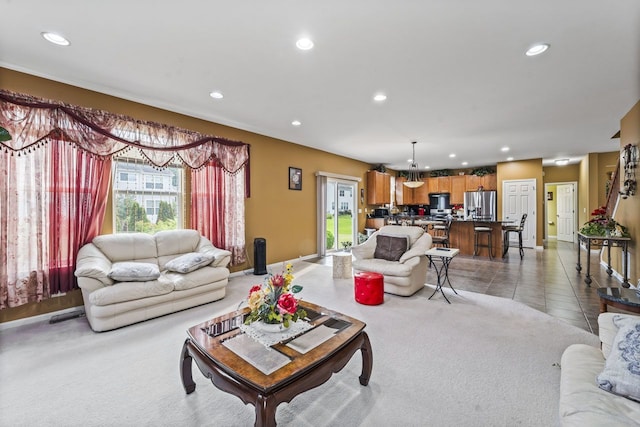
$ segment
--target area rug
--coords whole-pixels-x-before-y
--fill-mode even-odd
[[[279,406],[275,417],[280,426],[515,426],[550,426],[558,424],[560,358],[565,348],[575,342],[598,346],[598,337],[512,300],[460,291],[458,296],[445,289],[452,305],[437,294],[429,301],[433,289],[427,287],[411,297],[386,296],[383,305],[367,306],[354,302],[352,279],[332,279],[331,267],[299,261],[294,266],[295,283],[303,286],[302,298],[365,321],[373,350],[373,371],[369,385],[363,388],[358,381],[362,361],[358,354],[328,382]],[[55,324],[43,322],[0,331],[0,426],[253,426],[254,408],[215,388],[194,366],[195,392],[186,396],[180,381],[179,361],[186,328],[236,308],[253,283],[259,283],[263,277],[249,274],[232,277],[223,300],[110,332],[93,333],[83,317]]]

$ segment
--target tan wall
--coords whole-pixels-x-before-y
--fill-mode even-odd
[[[544,183],[579,182],[580,169],[580,165],[577,163],[564,166],[548,166],[543,168],[544,178]]]
[[[245,203],[247,252],[251,264],[236,266],[232,271],[251,268],[253,259],[253,241],[255,237],[262,237],[267,239],[267,262],[272,263],[296,258],[317,253],[316,236],[316,190],[315,171],[323,171],[362,178],[357,191],[366,185],[366,171],[370,168],[368,164],[299,145],[125,100],[9,70],[0,68],[0,80],[4,89],[92,108],[101,109],[139,119],[172,125],[251,144],[251,196]],[[74,297],[64,296],[45,303],[30,304],[0,311],[0,322],[7,321],[80,305],[82,300],[75,291]],[[301,191],[288,190],[288,166],[300,167],[303,172]],[[362,213],[358,215],[358,230],[363,231],[365,223],[365,208],[372,208],[366,205],[360,205],[358,196],[358,208],[362,208]],[[111,231],[112,216],[109,203],[104,231]]]
[[[631,258],[629,271],[630,283],[637,285],[640,278],[640,245],[637,243],[640,242],[640,192],[636,192],[636,196],[631,196],[624,199],[620,199],[615,216],[616,221],[628,227],[632,239],[629,246],[630,258]],[[640,101],[621,119],[621,126],[620,149],[629,144],[640,146]],[[620,263],[614,266],[617,271],[621,271]],[[640,179],[640,173],[636,168],[636,179]]]
[[[536,179],[536,246],[542,247],[543,243],[544,227],[544,193],[543,176],[542,159],[530,159],[528,160],[506,162],[497,164],[498,197],[498,206],[501,206],[502,200],[502,184],[503,180]],[[499,207],[499,217],[503,216]]]
[[[578,228],[579,228],[590,219],[589,198],[589,175],[590,165],[589,156],[585,156],[580,163],[580,173],[578,195]]]

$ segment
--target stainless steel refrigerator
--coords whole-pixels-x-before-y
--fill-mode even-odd
[[[494,221],[497,219],[497,191],[474,191],[472,192],[465,192],[464,197],[464,206],[465,218],[470,219],[475,212],[476,217],[480,217]]]

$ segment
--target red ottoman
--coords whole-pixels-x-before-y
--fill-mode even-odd
[[[354,284],[355,298],[356,302],[367,305],[378,305],[383,303],[384,297],[384,283],[382,274],[371,272],[359,272],[354,275],[355,286]]]

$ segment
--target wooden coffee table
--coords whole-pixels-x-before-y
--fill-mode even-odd
[[[607,312],[607,306],[609,305],[613,307],[634,313],[640,314],[640,295],[635,289],[631,289],[612,287],[603,287],[597,289],[597,293],[600,299],[600,312],[602,313]]]
[[[368,384],[372,368],[372,350],[368,336],[364,330],[365,323],[345,315],[317,305],[306,302],[300,302],[308,313],[309,322],[315,327],[339,323],[341,327],[326,341],[303,354],[282,343],[277,343],[269,348],[281,359],[284,354],[285,365],[267,375],[223,344],[228,340],[239,339],[250,339],[238,327],[248,312],[248,308],[222,316],[189,328],[187,332],[188,336],[182,348],[180,368],[182,382],[187,395],[195,391],[196,385],[192,377],[192,361],[194,361],[203,375],[211,380],[214,386],[221,390],[235,395],[245,403],[254,405],[256,413],[255,426],[276,426],[275,415],[277,406],[281,403],[291,401],[296,395],[316,387],[329,380],[333,373],[339,372],[349,361],[356,351],[360,350],[363,360],[360,384],[364,386]]]

